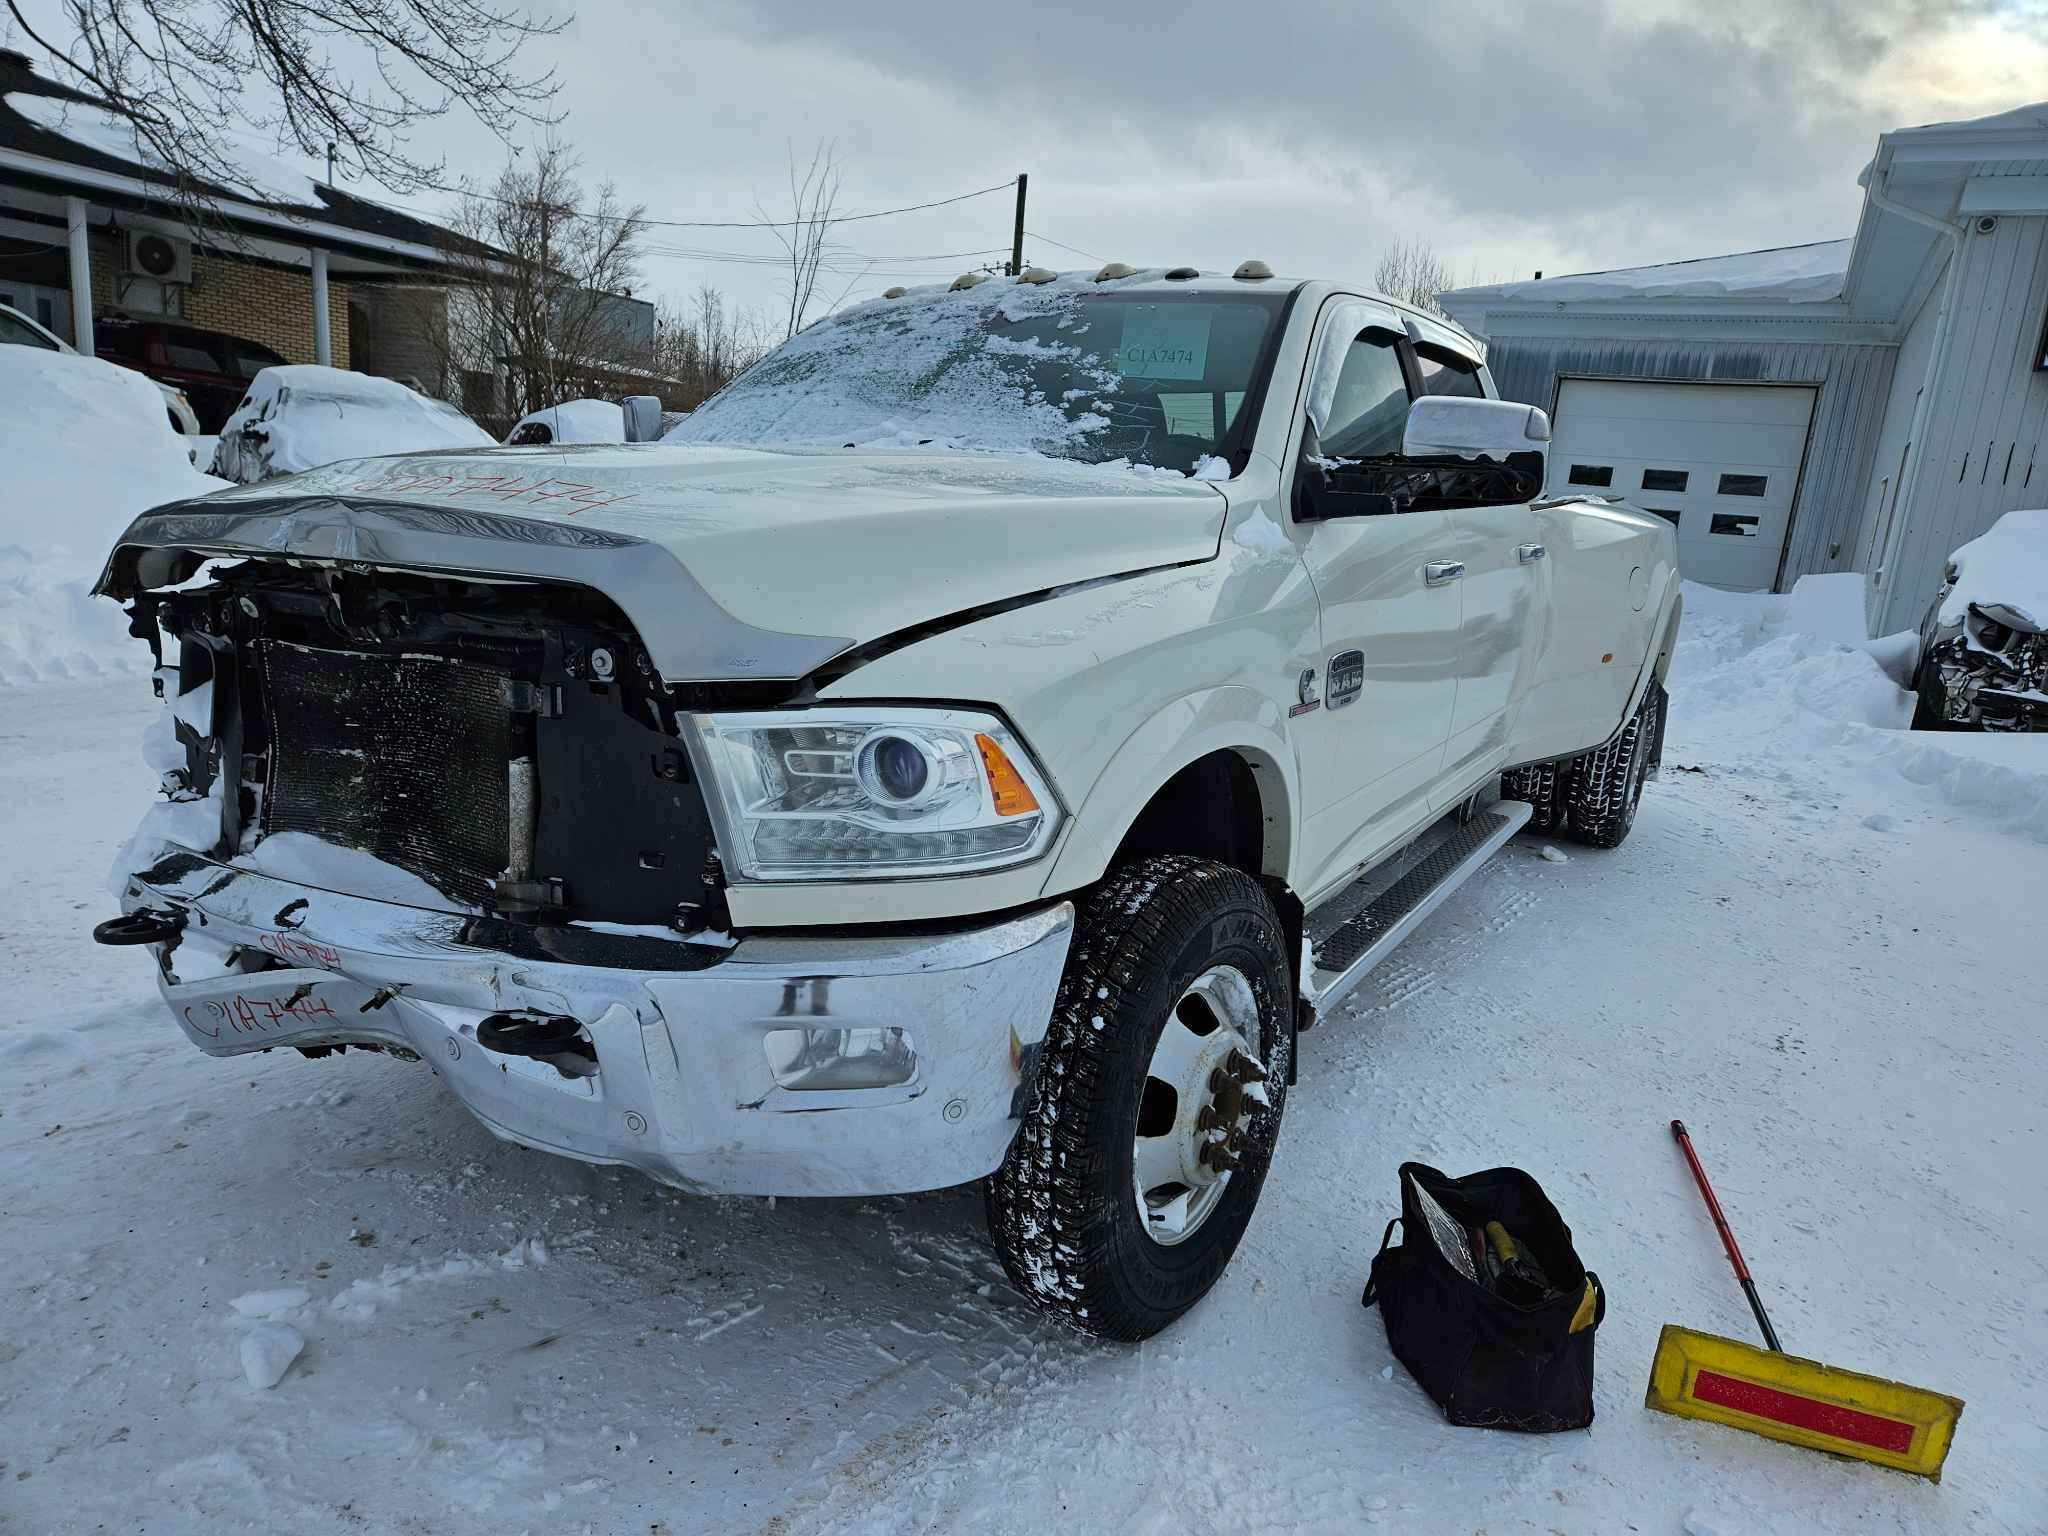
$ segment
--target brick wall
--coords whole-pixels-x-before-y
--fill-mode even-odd
[[[194,253],[192,285],[183,292],[183,319],[194,325],[227,332],[267,345],[295,364],[315,362],[310,273],[215,254]],[[349,285],[331,279],[327,290],[333,366],[350,367]]]

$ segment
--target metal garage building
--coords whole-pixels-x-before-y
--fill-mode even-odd
[[[1450,315],[1487,339],[1489,366],[1504,396],[1542,406],[1553,414],[1552,490],[1588,489],[1622,496],[1675,522],[1686,576],[1730,588],[1782,590],[1808,572],[1855,570],[1867,573],[1867,613],[1873,634],[1914,626],[1936,590],[1946,553],[2013,507],[2048,505],[2048,103],[1976,121],[1887,132],[1863,175],[1864,206],[1854,238],[1642,268],[1459,289],[1440,296]]]

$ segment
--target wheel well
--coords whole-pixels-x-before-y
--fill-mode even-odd
[[[1216,860],[1260,877],[1264,860],[1264,810],[1256,778],[1242,755],[1222,750],[1199,759],[1178,771],[1155,793],[1127,831],[1110,864],[1113,868],[1155,855],[1176,853]]]

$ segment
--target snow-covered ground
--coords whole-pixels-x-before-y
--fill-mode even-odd
[[[1220,1289],[1178,1327],[1142,1349],[1094,1348],[1040,1319],[1004,1288],[971,1190],[869,1201],[705,1200],[495,1143],[418,1067],[366,1056],[201,1058],[161,1015],[142,956],[92,946],[108,860],[151,790],[136,743],[155,707],[143,679],[58,681],[15,692],[0,720],[12,901],[0,951],[15,1008],[1,1025],[0,1530],[12,1532],[293,1533],[1098,1532],[2038,1532],[2048,1527],[2048,1338],[2040,932],[2048,872],[2048,743],[1905,734],[1907,703],[1866,653],[1781,628],[1773,601],[1694,593],[1676,673],[1666,768],[1625,848],[1549,861],[1536,842],[1513,845],[1377,975],[1343,1018],[1312,1034],[1263,1206]],[[1598,1420],[1589,1432],[1537,1438],[1446,1428],[1357,1299],[1407,1157],[1455,1172],[1514,1162],[1544,1180],[1612,1295],[1599,1343]],[[1751,1320],[1667,1134],[1673,1114],[1688,1120],[1790,1349],[1958,1394],[1969,1402],[1941,1485],[1648,1413],[1640,1403],[1658,1327],[1667,1320],[1748,1338]]]

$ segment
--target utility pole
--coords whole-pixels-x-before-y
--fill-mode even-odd
[[[1028,174],[1020,173],[1016,179],[1016,201],[1012,253],[1007,275],[1014,277],[1021,275],[1023,268],[1023,244],[1025,233],[1025,213],[1028,184]]]

